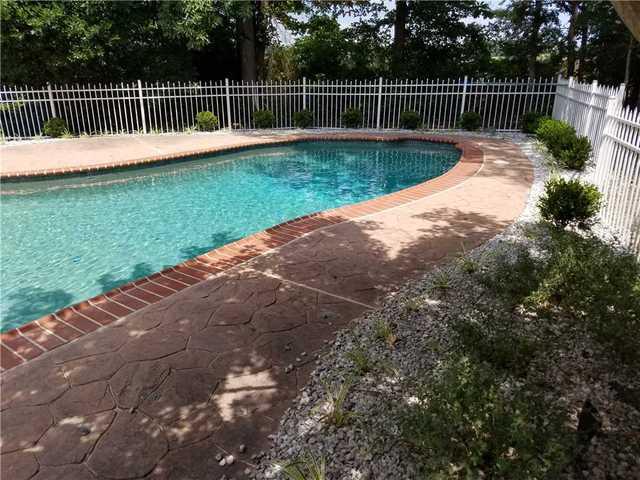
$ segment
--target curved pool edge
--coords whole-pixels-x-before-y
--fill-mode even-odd
[[[484,153],[470,138],[450,136],[411,134],[382,135],[378,134],[353,134],[294,135],[276,139],[259,139],[255,142],[206,149],[116,163],[58,171],[21,173],[22,178],[46,177],[84,173],[184,160],[213,153],[229,152],[259,146],[269,146],[306,141],[415,141],[452,144],[462,152],[457,164],[442,175],[405,189],[368,200],[292,219],[213,250],[166,269],[47,315],[24,325],[0,334],[0,372],[6,371],[115,322],[125,321],[128,316],[168,297],[299,239],[312,232],[413,202],[459,185],[482,169]],[[15,180],[20,174],[10,177]]]

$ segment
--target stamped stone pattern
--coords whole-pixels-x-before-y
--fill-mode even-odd
[[[130,313],[125,318],[81,336],[2,374],[1,478],[22,479],[195,479],[245,478],[244,471],[253,467],[252,456],[269,447],[269,436],[314,367],[316,357],[334,337],[336,331],[380,302],[381,297],[407,279],[429,270],[436,262],[465,248],[470,248],[495,234],[516,217],[524,204],[531,175],[529,164],[512,144],[493,140],[476,141],[485,154],[485,166],[459,187],[387,206],[373,212],[345,211],[353,220],[309,225],[309,231],[298,240],[285,242],[278,249],[233,267],[205,274],[192,263],[180,275],[203,274],[192,286]],[[221,459],[233,454],[233,464],[221,464]],[[491,159],[505,159],[509,166],[494,164]],[[122,301],[126,296],[136,286],[117,294]]]

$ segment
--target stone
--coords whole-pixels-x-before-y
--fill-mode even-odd
[[[244,444],[240,444],[238,448],[239,453],[245,453],[246,449],[246,445]]]
[[[115,407],[115,403],[108,390],[108,386],[106,381],[100,381],[92,383],[73,387],[66,392],[50,406],[56,420],[68,417],[88,415],[113,409]]]
[[[41,468],[36,476],[31,480],[95,480],[94,475],[83,465],[64,465],[66,466],[54,467],[45,467]]]
[[[161,361],[139,362],[128,364],[118,371],[109,382],[112,391],[118,406],[122,408],[132,408],[136,407],[153,391],[160,385],[169,374],[170,368],[164,361],[160,360]]]
[[[52,363],[37,359],[21,368],[10,370],[2,374],[0,388],[2,392],[2,398],[0,403],[2,411],[6,408],[44,405],[61,396],[69,387],[62,368]]]
[[[187,416],[193,411],[205,408],[211,396],[218,384],[218,380],[212,372],[206,369],[190,369],[192,370],[172,371],[159,387],[145,398],[140,405],[140,409],[152,417],[165,424]]]
[[[125,361],[118,353],[113,352],[104,354],[92,356],[76,360],[69,361],[64,363],[63,367],[72,385],[81,385],[93,382],[99,380],[108,379],[124,365]]]
[[[3,454],[0,458],[0,478],[15,480],[28,480],[36,473],[39,467],[34,455],[31,452],[19,451],[17,452]]]
[[[147,417],[140,413],[119,412],[111,426],[100,440],[87,460],[87,465],[99,476],[120,479],[142,477],[152,472],[159,461],[166,453],[168,449],[168,443],[160,427]]]
[[[87,453],[91,450],[102,434],[110,426],[116,412],[106,412],[84,417],[67,417],[48,430],[39,441],[35,450],[38,461],[41,465],[54,466],[61,466],[66,464],[81,463],[84,459]]]
[[[2,428],[0,432],[0,452],[5,453],[21,450],[30,447],[36,443],[53,423],[53,419],[47,406],[33,406],[31,407],[17,407],[4,410],[0,413],[0,424]]]
[[[173,332],[169,333],[161,330],[152,330],[152,331],[130,341],[123,346],[119,351],[123,358],[128,362],[132,361],[153,360],[165,357],[184,349],[186,347],[188,336],[178,332]]]
[[[227,465],[232,465],[235,461],[235,457],[232,455],[228,455],[223,459],[225,460]]]

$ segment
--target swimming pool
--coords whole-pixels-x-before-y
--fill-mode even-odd
[[[2,298],[0,312],[2,331],[13,328],[34,319],[279,223],[307,214],[365,200],[406,188],[442,174],[458,162],[460,152],[451,145],[423,142],[342,142],[304,142],[225,153],[179,163],[97,175],[26,182],[3,183],[0,214],[2,233],[0,248]]]

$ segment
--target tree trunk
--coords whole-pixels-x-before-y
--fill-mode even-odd
[[[570,20],[567,38],[567,78],[573,76],[575,71],[575,25],[577,17],[578,9],[578,0],[570,0]]]
[[[255,7],[252,3],[251,8],[251,13],[243,17],[240,22],[240,38],[241,72],[241,79],[247,81],[253,81],[257,80],[256,47],[255,16]]]
[[[625,66],[624,83],[628,86],[630,78],[630,74],[632,54],[634,49],[635,40],[633,35],[629,32],[629,40],[626,58]]]
[[[408,6],[406,0],[396,0],[394,27],[393,52],[392,63],[392,69],[395,74],[399,74],[403,67],[403,60],[406,44],[407,32],[406,27],[408,15]]]
[[[579,60],[577,76],[580,82],[584,78],[585,72],[586,53],[587,45],[589,34],[589,25],[583,25],[581,32],[581,42],[579,52]]]
[[[539,31],[543,22],[542,14],[543,4],[543,0],[535,0],[532,13],[531,31],[529,33],[529,39],[527,64],[528,76],[531,78],[535,78],[536,72],[537,57],[540,49],[539,42]]]
[[[264,9],[267,3],[267,0],[255,1],[255,8],[254,12],[256,35],[255,51],[256,61],[256,72],[257,78],[264,79],[265,77],[265,56],[268,39],[267,24],[267,20]]]

